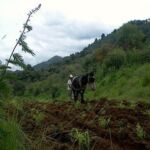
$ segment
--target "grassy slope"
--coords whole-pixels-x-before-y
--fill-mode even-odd
[[[106,97],[111,98],[122,99],[126,99],[134,101],[140,100],[143,101],[150,102],[150,64],[146,64],[142,65],[139,65],[128,67],[123,68],[118,71],[108,74],[104,77],[102,78],[100,77],[100,73],[97,73],[97,89],[95,93],[89,92],[86,95],[89,99],[92,98]]]
[[[100,73],[101,69],[97,69],[96,78],[96,84],[97,88],[95,92],[91,91],[88,87],[85,93],[85,99],[88,100],[94,99],[98,99],[102,97],[106,97],[112,99],[112,98],[119,99],[125,99],[135,101],[139,100],[142,101],[150,102],[150,64],[145,64],[141,65],[135,65],[126,67],[128,66],[123,67],[119,70],[106,74],[104,78]],[[60,101],[64,101],[69,100],[69,99],[66,87],[66,79],[64,79],[60,87],[61,93],[56,99]],[[49,93],[43,93],[43,94],[33,98],[35,100],[47,100],[49,101],[52,99]],[[50,83],[48,79],[47,82],[50,87]],[[33,84],[34,88],[35,87],[34,85],[36,84]],[[54,100],[52,100],[52,101],[56,101]]]
[[[23,150],[25,149],[25,145],[24,144],[25,140],[23,132],[21,128],[21,125],[16,121],[15,116],[11,116],[11,117],[7,114],[6,116],[6,111],[7,113],[12,110],[10,109],[12,108],[6,109],[2,108],[2,104],[1,106],[0,111],[0,149],[3,150],[21,150],[19,149]],[[5,100],[5,106],[7,102]]]

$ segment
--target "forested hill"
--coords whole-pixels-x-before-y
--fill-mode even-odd
[[[14,75],[16,79],[11,82],[13,88],[12,93],[17,96],[37,97],[51,99],[63,99],[63,100],[67,98],[66,83],[69,74],[71,73],[75,75],[85,73],[94,69],[96,73],[97,91],[93,94],[87,91],[87,98],[90,99],[90,98],[103,97],[135,99],[143,99],[145,100],[150,99],[150,93],[149,95],[150,87],[150,20],[148,19],[146,20],[136,20],[126,23],[118,29],[116,29],[111,33],[107,35],[102,34],[100,39],[96,39],[92,44],[90,44],[81,51],[64,58],[54,59],[59,61],[56,61],[51,64],[46,62],[38,65],[34,67],[30,67],[24,71],[17,73],[17,76]],[[34,68],[40,68],[43,70],[38,70]],[[128,91],[129,87],[132,90]]]
[[[58,63],[62,61],[62,57],[58,56],[53,56],[53,57],[49,59],[49,60],[38,64],[32,67],[35,68],[36,70],[48,68],[49,66],[49,65]]]
[[[144,48],[145,43],[146,45],[149,44],[150,38],[150,20],[148,19],[146,20],[136,20],[128,22],[118,29],[116,29],[108,35],[102,34],[100,39],[98,39],[96,38],[94,42],[86,47],[80,52],[77,52],[68,56],[63,59],[63,58],[59,56],[55,56],[45,62],[43,62],[34,66],[34,68],[42,69],[43,68],[47,68],[52,64],[63,62],[61,63],[67,62],[76,58],[83,57],[90,53],[92,53],[96,51],[101,48],[101,51],[106,48],[108,51],[108,49],[113,50],[113,47],[120,47],[124,50],[130,51],[134,49],[139,49],[137,50]]]

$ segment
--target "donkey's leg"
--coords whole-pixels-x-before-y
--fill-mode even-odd
[[[81,103],[82,103],[86,102],[84,100],[84,91],[83,89],[80,93],[81,97]]]
[[[79,92],[80,91],[76,91],[76,102],[78,100]]]
[[[74,100],[74,92],[75,91],[71,90],[71,100]]]
[[[76,102],[78,98],[78,92],[74,90],[73,92],[74,94],[74,101]]]
[[[73,91],[73,99],[75,102],[76,96],[75,97],[76,93],[74,89]]]

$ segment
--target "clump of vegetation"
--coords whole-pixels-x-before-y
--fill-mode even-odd
[[[120,50],[115,50],[107,55],[106,59],[104,60],[104,64],[106,67],[106,69],[111,70],[116,70],[120,68],[124,63],[125,65],[125,52],[124,51],[119,49]]]
[[[84,150],[85,149],[89,150],[90,148],[90,136],[88,131],[82,132],[81,133],[78,129],[74,128],[73,128],[70,134],[72,139],[74,139],[72,140],[78,143],[78,146],[79,150]]]
[[[81,103],[78,101],[76,101],[74,105],[74,106],[76,109],[80,109],[81,107]]]
[[[39,110],[34,110],[32,117],[33,115],[33,119],[35,119],[35,121],[38,125],[39,124],[44,120],[45,114],[41,112],[37,111]]]
[[[136,134],[138,138],[138,139],[143,140],[144,139],[146,135],[144,130],[139,123],[137,123],[136,128]]]
[[[24,146],[25,138],[20,126],[15,120],[7,121],[3,120],[2,122],[1,120],[0,127],[0,144],[1,149],[6,150],[20,150],[20,149],[24,150],[25,148]]]
[[[145,87],[149,85],[150,85],[150,75],[149,74],[145,74],[145,76],[143,78],[142,82],[142,86]]]
[[[106,111],[104,107],[102,107],[100,111],[100,114],[105,115],[106,113]]]
[[[103,128],[107,128],[109,126],[111,118],[109,118],[111,117],[107,118],[103,116],[99,117],[98,123],[99,121],[99,126]]]
[[[145,109],[144,114],[149,115],[150,115],[150,109],[147,110],[146,111]]]
[[[131,109],[135,109],[136,105],[136,104],[137,103],[134,102],[130,103],[129,109],[130,108]]]
[[[119,106],[118,107],[122,109],[126,108],[126,107],[123,102],[124,101],[120,101]]]

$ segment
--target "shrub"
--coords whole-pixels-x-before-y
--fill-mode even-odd
[[[59,87],[55,86],[54,85],[51,89],[51,98],[54,99],[55,99],[60,96],[60,91]]]
[[[11,87],[7,81],[5,80],[0,80],[0,99],[8,98],[10,96],[11,92]]]
[[[127,50],[135,48],[137,49],[141,48],[143,44],[142,41],[144,37],[144,34],[139,30],[137,26],[130,23],[128,23],[124,25],[118,30],[117,35],[118,33],[118,42],[119,46],[123,47],[124,50]]]
[[[25,149],[24,144],[24,137],[21,129],[19,125],[20,124],[18,124],[14,121],[4,121],[0,123],[0,146],[2,150],[20,150],[20,149],[24,150]]]
[[[16,96],[23,96],[26,89],[24,83],[20,81],[15,81],[13,84],[13,94]]]
[[[98,121],[99,121],[99,123],[100,127],[105,128],[107,128],[109,126],[110,120],[112,118],[108,117],[110,118],[103,117],[100,117]]]
[[[137,123],[136,128],[136,134],[138,138],[138,139],[143,140],[145,137],[145,132],[139,123]]]
[[[116,70],[120,68],[121,66],[125,64],[126,56],[124,52],[122,50],[118,49],[119,50],[115,50],[114,52],[108,54],[105,60],[104,59],[104,63],[107,69]]]
[[[84,150],[85,149],[89,150],[90,148],[90,136],[88,131],[82,132],[78,131],[78,129],[73,128],[70,135],[71,135],[71,136],[73,140],[74,141],[78,143],[79,150]]]
[[[37,111],[35,111],[33,115],[33,119],[35,119],[36,123],[39,124],[42,122],[45,116],[44,113]]]
[[[150,76],[148,75],[147,75],[143,78],[142,83],[143,88],[144,87],[149,85],[150,83]]]
[[[77,100],[74,104],[74,106],[76,109],[80,109],[81,107],[81,103],[78,101]]]
[[[140,51],[138,50],[133,50],[135,51],[131,51],[127,52],[127,58],[126,56],[127,60],[127,63],[131,65],[134,64],[142,64],[150,62],[150,50],[144,50]]]
[[[40,93],[40,88],[38,86],[34,91],[34,96],[38,96]]]

